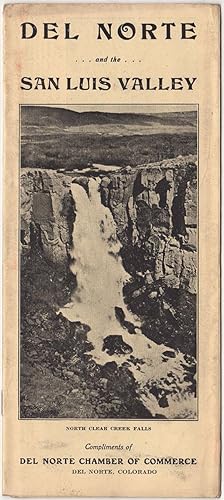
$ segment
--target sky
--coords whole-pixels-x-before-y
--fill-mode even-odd
[[[119,105],[87,105],[89,104],[83,105],[71,105],[65,104],[63,105],[52,105],[52,107],[62,108],[80,112],[93,111],[109,112],[118,113],[141,113],[146,114],[153,113],[172,112],[195,111],[197,110],[197,105],[150,105],[152,104],[146,105],[142,105],[144,104],[138,105],[129,104]]]

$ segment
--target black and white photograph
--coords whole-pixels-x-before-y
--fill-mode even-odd
[[[194,104],[140,104],[98,105],[82,104],[20,105],[20,242],[19,296],[20,306],[19,331],[19,419],[57,419],[180,420],[198,420],[197,365],[198,339],[197,316],[198,242],[197,224],[198,216],[198,106]]]

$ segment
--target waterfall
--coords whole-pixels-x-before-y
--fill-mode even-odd
[[[136,321],[128,311],[123,301],[123,285],[130,277],[124,270],[119,253],[121,246],[116,234],[116,225],[110,210],[102,205],[97,180],[89,179],[89,196],[83,187],[73,182],[71,189],[76,208],[76,218],[73,233],[73,248],[71,254],[72,259],[71,270],[77,280],[77,287],[72,298],[72,303],[68,304],[61,312],[71,321],[77,321],[91,326],[91,341],[96,349],[90,353],[97,362],[103,364],[108,361],[108,356],[102,352],[104,338],[110,335],[124,334],[124,330],[116,319],[115,307],[120,307],[129,321]]]
[[[185,380],[187,365],[182,353],[170,349],[162,344],[158,345],[142,334],[140,320],[128,310],[123,297],[123,286],[130,278],[129,274],[124,270],[121,258],[119,254],[121,246],[116,233],[116,225],[110,209],[102,205],[99,189],[99,181],[91,178],[88,184],[89,195],[81,185],[73,182],[71,188],[75,204],[76,217],[73,229],[73,245],[71,253],[72,262],[71,271],[76,276],[77,286],[72,297],[72,301],[61,310],[62,314],[71,322],[80,322],[89,326],[88,339],[92,344],[94,349],[89,352],[95,362],[102,365],[109,361],[115,361],[119,367],[125,362],[136,381],[137,392],[141,400],[153,415],[162,414],[168,418],[174,418],[176,413],[180,413],[182,406],[189,407],[189,413],[194,414],[194,399],[188,395],[189,381]],[[130,353],[109,355],[103,348],[106,337],[119,334],[132,351],[132,357]],[[159,407],[156,397],[149,391],[154,383],[162,390],[169,389],[175,383],[177,397],[168,396],[169,405],[165,408]],[[118,320],[116,316],[115,308],[122,310],[126,321],[133,325],[132,335]],[[174,353],[174,357],[169,357],[169,353]]]

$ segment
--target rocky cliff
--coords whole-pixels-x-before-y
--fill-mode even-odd
[[[74,171],[69,173],[38,169],[22,169],[21,174],[21,369],[21,416],[27,418],[69,417],[74,418],[196,418],[196,302],[197,234],[197,166],[195,156],[188,156],[106,173],[89,168],[82,172]],[[80,320],[70,320],[62,312],[73,299],[75,317],[83,304],[85,324]],[[121,291],[114,308],[115,293],[112,285],[115,281]],[[102,348],[95,350],[100,330],[103,338]],[[113,329],[109,326],[110,308],[113,313]],[[95,285],[100,281],[101,293],[95,294]],[[85,276],[77,279],[76,268]],[[98,356],[106,359],[105,363],[97,363]],[[137,317],[141,326],[140,330],[134,325]],[[146,383],[139,379],[139,375],[144,376],[144,366]],[[105,303],[112,297],[111,308]],[[88,297],[91,302],[87,319]],[[129,278],[121,283],[120,275]],[[84,191],[72,183],[81,185]],[[86,253],[86,244],[90,245]]]
[[[144,164],[135,169],[127,167],[114,173],[95,173],[90,169],[84,175],[75,171],[70,173],[36,169],[21,169],[21,246],[24,251],[38,247],[46,259],[54,263],[64,265],[68,263],[72,241],[72,229],[75,222],[75,202],[71,193],[71,182],[81,184],[88,191],[88,183],[91,176],[99,176],[102,204],[110,208],[117,226],[117,233],[122,245],[122,255],[124,266],[131,275],[145,278],[143,286],[150,286],[151,293],[159,294],[157,283],[173,289],[183,288],[192,294],[196,293],[197,239],[197,168],[195,156],[187,156],[152,164]],[[155,291],[152,287],[155,282]]]

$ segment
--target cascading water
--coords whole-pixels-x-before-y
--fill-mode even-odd
[[[67,304],[60,312],[71,322],[80,322],[89,326],[88,339],[92,344],[94,349],[90,353],[95,362],[102,365],[109,361],[115,361],[119,367],[125,362],[136,381],[136,391],[144,405],[148,408],[152,415],[161,414],[168,418],[175,418],[183,412],[188,413],[190,419],[195,417],[195,400],[190,394],[189,390],[190,382],[186,380],[186,370],[188,366],[183,354],[151,341],[142,334],[140,320],[128,310],[123,298],[123,287],[125,282],[130,279],[129,274],[124,270],[119,253],[121,246],[116,234],[116,226],[111,211],[102,204],[99,189],[99,181],[91,178],[88,184],[89,196],[83,187],[73,182],[71,187],[76,209],[76,218],[73,230],[73,247],[71,253],[72,261],[71,270],[76,277],[77,285],[71,303]],[[103,349],[105,338],[115,335],[122,336],[123,341],[132,349],[132,356],[128,353],[110,355]],[[151,390],[155,384],[163,391],[167,393],[168,406],[161,408]],[[117,320],[116,313],[117,308],[121,309],[126,321],[133,326],[132,334]],[[169,353],[173,353],[175,357],[169,357]]]

